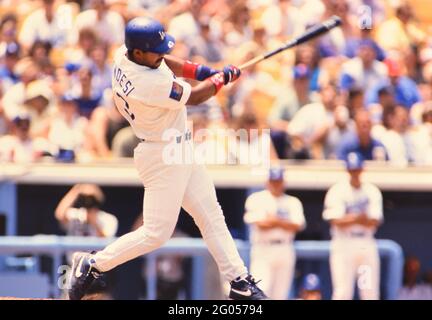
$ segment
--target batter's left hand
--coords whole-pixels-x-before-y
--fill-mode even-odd
[[[228,65],[223,68],[224,80],[224,84],[226,85],[231,82],[233,82],[239,78],[241,74],[241,70],[238,68],[232,65]]]

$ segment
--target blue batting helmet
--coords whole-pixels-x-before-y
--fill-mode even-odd
[[[127,23],[125,30],[125,45],[128,50],[138,49],[143,51],[147,51],[161,54],[170,52],[175,43],[175,39],[164,31],[165,30],[161,23],[153,19],[145,17],[139,17],[133,19]]]

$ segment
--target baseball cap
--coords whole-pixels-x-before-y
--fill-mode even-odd
[[[402,68],[401,63],[393,59],[388,58],[383,62],[386,64],[388,71],[388,76],[393,77],[397,77],[402,75]]]
[[[20,52],[20,48],[19,44],[15,42],[12,42],[7,44],[5,49],[4,54],[6,57],[15,56],[13,57],[19,56]]]
[[[294,67],[294,79],[299,79],[306,78],[310,76],[310,70],[308,66],[304,64],[299,64]]]
[[[345,165],[347,170],[358,170],[363,168],[364,159],[363,159],[362,155],[356,152],[350,152],[347,156],[345,160]]]
[[[309,273],[311,274],[308,274],[304,277],[302,286],[303,290],[312,291],[319,291],[320,289],[320,281],[319,277],[315,274],[313,273]]]
[[[281,167],[274,167],[269,170],[269,175],[268,179],[271,180],[283,180],[284,178],[284,169]]]
[[[49,86],[47,82],[43,80],[35,80],[30,83],[27,88],[25,97],[26,101],[39,97],[42,97],[49,101],[53,98],[53,93]]]
[[[81,64],[80,64],[76,62],[66,62],[64,66],[65,69],[70,73],[76,72],[77,71],[81,68]]]

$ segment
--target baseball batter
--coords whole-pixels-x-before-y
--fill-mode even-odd
[[[347,155],[346,162],[346,168],[349,174],[349,180],[340,182],[331,187],[325,196],[325,208],[323,214],[324,219],[330,222],[332,238],[330,253],[330,265],[333,287],[333,300],[353,300],[355,283],[356,279],[361,299],[375,300],[379,298],[380,268],[380,260],[376,242],[374,238],[375,231],[383,219],[383,212],[382,195],[377,187],[369,183],[361,182],[361,175],[363,168],[363,159],[360,154],[352,152]]]
[[[275,167],[271,169],[269,173],[269,177],[266,190],[260,191],[252,194],[247,198],[245,206],[246,211],[244,219],[251,227],[251,234],[250,236],[252,245],[251,256],[251,271],[262,281],[261,285],[263,289],[272,299],[281,300],[287,299],[291,286],[293,278],[296,258],[293,243],[296,233],[305,227],[305,221],[302,204],[298,198],[284,194],[284,172],[282,168]]]
[[[213,183],[203,166],[185,161],[173,161],[171,152],[185,154],[193,147],[186,123],[186,105],[197,105],[216,94],[222,87],[237,79],[240,75],[240,70],[233,66],[227,66],[220,71],[167,55],[173,47],[175,42],[174,38],[167,34],[160,23],[149,18],[140,17],[132,20],[127,24],[125,32],[125,45],[115,53],[112,84],[114,97],[117,108],[128,121],[136,134],[142,141],[136,148],[134,154],[135,165],[145,189],[143,208],[143,226],[136,230],[123,236],[100,252],[93,254],[79,252],[74,256],[71,274],[71,288],[69,292],[70,299],[76,300],[82,298],[93,281],[102,273],[108,271],[125,262],[152,251],[163,245],[171,236],[176,225],[181,206],[191,215],[199,228],[211,254],[215,259],[222,274],[231,283],[230,298],[250,300],[267,299],[266,295],[258,288],[254,279],[248,272],[239,254],[227,227],[221,208],[217,200]],[[197,79],[201,82],[198,86],[192,87],[178,77]]]

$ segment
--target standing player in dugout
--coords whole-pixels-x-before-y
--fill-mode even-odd
[[[143,227],[124,235],[101,251],[94,254],[78,252],[74,255],[71,273],[69,295],[70,299],[77,300],[82,298],[92,283],[101,273],[106,272],[130,260],[159,248],[170,238],[176,225],[181,206],[193,217],[204,239],[222,274],[232,284],[228,298],[242,300],[258,300],[267,298],[248,271],[238,252],[232,237],[226,225],[222,210],[217,200],[214,185],[203,165],[192,163],[182,163],[169,164],[164,157],[164,149],[173,142],[183,152],[190,150],[193,146],[186,122],[187,116],[185,105],[198,105],[214,95],[224,86],[236,80],[240,75],[240,70],[232,65],[224,67],[222,72],[168,55],[175,43],[174,38],[167,34],[160,23],[149,18],[140,17],[132,20],[127,24],[125,32],[125,45],[116,52],[114,60],[114,70],[112,82],[115,103],[119,111],[129,122],[135,134],[141,141],[134,151],[134,161],[145,190],[143,208]],[[177,77],[195,79],[203,82],[194,87]],[[165,139],[167,131],[179,132],[170,142]]]

